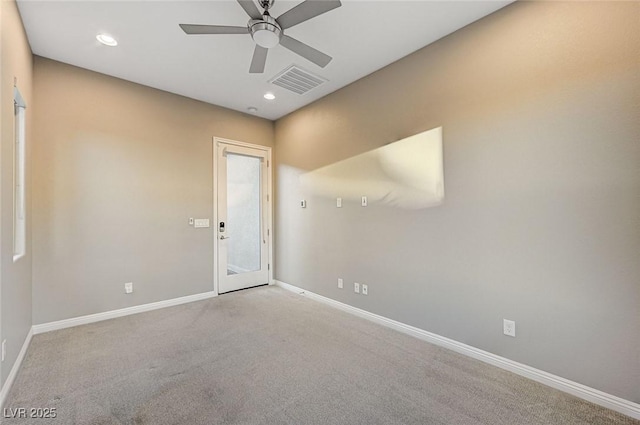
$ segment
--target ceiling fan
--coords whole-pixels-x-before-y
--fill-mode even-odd
[[[240,5],[251,18],[246,27],[212,25],[178,24],[187,35],[219,34],[250,34],[256,44],[249,71],[251,73],[263,73],[269,48],[275,47],[279,44],[323,68],[331,61],[331,57],[296,39],[285,35],[284,30],[341,6],[341,2],[337,0],[306,0],[276,18],[270,17],[269,10],[276,0],[257,0],[264,11],[260,12],[253,0],[237,0]]]

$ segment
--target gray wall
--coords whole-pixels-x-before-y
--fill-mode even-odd
[[[213,290],[213,229],[196,229],[188,225],[188,217],[212,219],[213,171],[213,136],[273,146],[273,123],[268,121],[42,58],[36,56],[34,68],[35,113],[33,161],[33,258],[33,322],[37,324],[184,296]],[[124,294],[124,282],[134,282],[134,294]]]
[[[276,122],[277,195],[276,224],[276,279],[453,339],[636,402],[640,402],[640,119],[639,2],[518,2]],[[316,198],[300,189],[298,175],[437,126],[444,128],[445,201],[443,206],[413,212],[373,205],[365,209],[350,202],[337,210],[334,200]],[[516,320],[517,338],[502,336],[502,318]],[[353,281],[369,284],[369,296],[353,294]],[[345,278],[345,290],[337,289],[336,278]],[[301,198],[309,200],[306,210],[298,207]]]
[[[1,48],[0,95],[1,99],[0,118],[0,276],[0,341],[7,339],[7,352],[5,360],[1,366],[0,381],[4,383],[16,360],[19,352],[31,327],[32,291],[31,281],[32,275],[31,246],[30,242],[31,228],[30,221],[31,215],[30,146],[33,140],[31,133],[33,117],[32,86],[32,55],[15,2],[11,1],[0,1],[0,34]],[[26,255],[13,263],[13,157],[14,141],[13,124],[14,120],[13,97],[14,77],[17,78],[17,85],[27,105],[26,114],[26,207],[27,232]]]

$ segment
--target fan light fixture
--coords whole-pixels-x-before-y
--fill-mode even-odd
[[[116,39],[109,35],[107,34],[101,33],[96,36],[97,40],[101,43],[108,46],[113,47],[118,45],[118,43]]]
[[[256,20],[250,27],[250,32],[252,37],[256,44],[267,49],[279,45],[282,34],[281,29],[274,18],[265,13],[262,20]]]
[[[340,0],[304,0],[275,19],[269,15],[269,10],[276,0],[236,0],[250,18],[246,26],[207,25],[199,24],[179,24],[180,28],[188,35],[223,34],[250,34],[255,44],[256,44],[248,73],[257,74],[264,73],[268,50],[279,45],[323,68],[333,59],[328,55],[284,33],[290,28],[337,8],[342,5]]]

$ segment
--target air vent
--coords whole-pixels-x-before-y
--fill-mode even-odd
[[[326,82],[327,80],[311,73],[295,65],[292,65],[280,73],[269,82],[276,85],[301,95],[306,93],[322,84]]]

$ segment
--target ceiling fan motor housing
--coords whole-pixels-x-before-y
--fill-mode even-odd
[[[266,48],[271,48],[278,45],[282,36],[282,30],[276,20],[267,13],[265,13],[262,20],[250,20],[248,25],[250,33],[254,41],[260,46]]]

